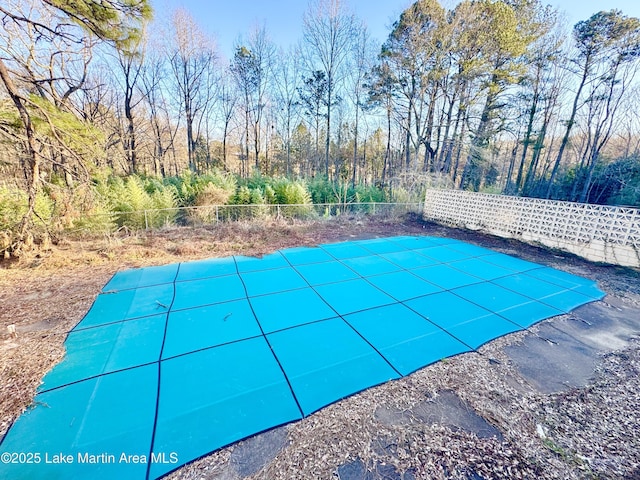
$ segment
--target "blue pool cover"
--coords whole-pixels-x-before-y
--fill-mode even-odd
[[[65,360],[47,373],[31,408],[15,422],[1,444],[0,478],[24,479],[45,478],[140,479],[160,477],[184,464],[241,439],[303,417],[356,392],[401,377],[441,359],[474,350],[491,340],[604,297],[593,281],[456,240],[421,236],[382,238],[283,250],[259,259],[237,256],[118,272],[105,287],[86,316],[67,336]]]

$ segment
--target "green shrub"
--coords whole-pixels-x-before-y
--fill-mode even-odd
[[[232,206],[224,209],[225,214],[225,218],[229,219],[252,218],[261,218],[268,215],[269,209],[266,205],[266,201],[261,188],[257,187],[251,188],[246,184],[242,184],[237,189],[236,193],[231,197],[229,202]],[[244,207],[246,208],[238,207],[242,205],[251,207]]]
[[[230,203],[236,205],[247,205],[251,203],[251,192],[248,186],[244,185],[240,185],[235,194],[232,198]]]
[[[265,184],[264,195],[264,199],[267,204],[276,204],[277,202],[277,197],[275,191],[271,185],[267,184],[266,186]]]
[[[212,183],[208,183],[201,189],[195,198],[194,206],[200,206],[223,205],[228,203],[233,194],[233,192]]]
[[[243,180],[243,184],[244,184],[251,190],[258,190],[263,191],[268,184],[274,179],[269,178],[271,177],[264,176],[258,171],[254,171],[251,176]]]
[[[10,187],[0,186],[0,230],[13,230],[19,225],[28,209],[28,198],[26,192],[15,187]],[[53,218],[55,209],[55,205],[51,198],[44,192],[39,192],[36,197],[33,219],[36,226],[48,226]]]
[[[32,236],[45,238],[48,232],[109,232],[121,227],[133,228],[158,227],[171,223],[211,223],[219,219],[260,218],[276,212],[267,206],[279,204],[278,213],[286,217],[309,217],[315,215],[313,203],[380,202],[387,200],[385,192],[373,186],[358,185],[353,189],[346,183],[334,183],[324,179],[316,179],[309,182],[263,176],[257,173],[246,179],[240,179],[234,175],[216,170],[200,175],[187,171],[177,176],[160,179],[152,176],[134,175],[123,177],[113,175],[112,170],[95,168],[92,172],[92,184],[78,185],[70,190],[61,176],[52,174],[49,182],[38,195],[33,222],[35,226]],[[27,194],[16,187],[0,186],[0,252],[15,235],[16,230],[27,209]],[[329,215],[336,214],[336,209],[330,208],[325,212]],[[178,210],[178,206],[199,208]],[[252,207],[235,207],[242,205]]]
[[[289,207],[280,207],[280,214],[286,217],[301,217],[306,218],[312,216],[315,212],[313,208],[311,195],[303,182],[297,181],[293,181],[286,179],[280,179],[273,186],[276,203],[283,205],[296,205]]]
[[[178,212],[176,198],[176,193],[174,187],[163,187],[163,189],[155,191],[150,195],[150,204],[152,208],[151,211],[147,212],[147,221],[149,227],[158,227],[168,225],[174,223]]]
[[[216,170],[200,175],[195,175],[191,171],[187,171],[178,176],[165,178],[163,182],[165,186],[170,185],[174,187],[177,194],[177,201],[180,206],[209,205],[212,203],[203,203],[207,201],[205,192],[213,187],[217,189],[228,193],[227,198],[231,197],[236,190],[237,181],[233,175]]]
[[[248,215],[252,218],[263,218],[269,215],[269,208],[266,204],[266,202],[261,190],[258,188],[250,189],[250,204],[257,206],[249,208]]]
[[[5,187],[0,187],[0,231],[9,231],[15,229],[26,212],[27,204],[27,197],[25,193],[17,189]]]
[[[72,189],[64,187],[49,186],[45,189],[50,197],[56,202],[56,221],[60,229],[73,232],[83,232],[108,233],[116,229],[115,217],[107,200],[103,197],[91,185],[79,185]]]
[[[275,195],[276,203],[281,204],[300,204],[311,203],[311,198],[309,193],[304,186],[298,182],[294,182],[289,180],[284,179],[276,182],[273,186]]]
[[[314,179],[307,184],[314,204],[319,204],[334,203],[387,202],[388,198],[387,192],[373,185],[357,184],[354,189],[350,184],[343,182],[332,182],[325,179]]]
[[[25,193],[17,189],[0,186],[0,254],[9,250],[18,232],[18,228],[21,220],[26,212],[27,204],[27,198]]]
[[[340,201],[337,197],[332,182],[331,182],[324,178],[310,180],[307,185],[313,202],[315,204],[335,203]]]
[[[21,223],[28,210],[28,198],[26,193],[16,187],[0,186],[0,254],[10,251],[14,242],[19,238]],[[33,227],[26,240],[27,244],[32,243],[34,239],[47,240],[52,230],[52,221],[55,211],[55,204],[45,192],[38,192],[33,214],[31,220]]]
[[[152,179],[143,180],[135,174],[124,179],[114,176],[110,177],[106,183],[98,184],[96,188],[106,201],[112,211],[116,213],[115,222],[120,227],[125,226],[131,228],[158,227],[171,223],[175,220],[177,213],[176,191],[174,186],[161,184]]]
[[[349,198],[352,198],[354,202],[373,202],[382,203],[388,201],[388,197],[385,191],[373,185],[369,185],[357,184],[354,190],[352,187],[349,192]]]

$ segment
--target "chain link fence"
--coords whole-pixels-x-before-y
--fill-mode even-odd
[[[418,202],[406,203],[391,203],[364,202],[358,203],[294,204],[259,204],[237,205],[215,205],[197,206],[109,213],[94,216],[87,220],[88,225],[99,226],[98,231],[115,231],[119,229],[142,230],[151,230],[168,226],[191,227],[214,225],[225,222],[266,219],[291,219],[308,220],[337,217],[343,215],[374,215],[380,217],[397,217],[410,212],[417,213],[422,212],[423,204]],[[75,231],[89,230],[81,227]],[[95,232],[95,227],[90,229]]]

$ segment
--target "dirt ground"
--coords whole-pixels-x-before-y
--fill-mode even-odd
[[[527,331],[505,336],[482,347],[478,353],[469,353],[431,365],[409,376],[349,397],[279,431],[279,446],[254,468],[244,470],[237,459],[244,442],[223,449],[171,473],[170,478],[199,479],[357,479],[462,479],[525,478],[566,479],[640,479],[640,376],[640,335],[630,339],[624,348],[602,353],[590,384],[550,394],[542,393],[521,377],[504,348],[522,342]],[[85,315],[101,288],[115,272],[122,269],[238,254],[258,256],[288,247],[380,236],[425,235],[455,238],[594,279],[607,294],[606,302],[640,308],[640,271],[594,264],[573,256],[487,235],[423,222],[417,215],[393,219],[356,217],[308,222],[269,221],[227,224],[206,228],[178,228],[134,235],[116,235],[99,238],[63,240],[38,256],[15,263],[0,264],[0,435],[4,434],[11,424],[32,401],[43,375],[64,356],[63,342],[68,331]],[[418,405],[444,397],[450,392],[463,404],[499,434],[491,436],[436,422],[413,421]]]

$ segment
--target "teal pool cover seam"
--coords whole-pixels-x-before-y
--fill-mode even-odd
[[[373,345],[356,329],[341,315],[336,311],[332,305],[319,295],[326,305],[334,311],[336,318],[339,318],[345,322],[349,327],[378,353],[398,375],[402,376],[388,360],[380,352],[377,348]],[[317,294],[319,294],[312,285],[307,281],[308,286]],[[293,264],[290,263],[288,259],[285,258],[291,267],[296,270]],[[282,330],[277,330],[272,333],[276,333]],[[314,323],[323,321],[325,320],[320,320]],[[302,408],[300,408],[302,414],[303,413]],[[328,251],[327,254],[331,255]],[[369,310],[368,308],[364,311]],[[305,325],[304,323],[300,326]],[[295,327],[289,327],[292,328],[297,328]],[[274,356],[276,355],[274,351]],[[335,400],[339,401],[340,399]]]
[[[593,281],[456,240],[421,236],[382,238],[282,250],[258,259],[237,256],[118,272],[109,280],[85,317],[68,333],[65,344],[68,348],[66,358],[46,375],[30,410],[15,421],[0,442],[1,453],[21,449],[54,449],[78,453],[75,465],[35,465],[19,467],[0,464],[0,478],[5,470],[14,478],[36,478],[53,472],[62,479],[90,475],[95,478],[157,478],[235,441],[302,418],[330,404],[368,388],[406,375],[444,358],[478,350],[481,345],[506,334],[529,329],[534,324],[605,296]],[[93,448],[118,449],[117,439],[127,445],[138,445],[147,463],[136,466],[111,462],[88,466],[81,462],[80,451]],[[128,422],[118,421],[122,408],[129,409]],[[73,425],[76,418],[83,419],[79,427]],[[125,388],[132,380],[136,388]]]
[[[175,282],[178,277],[180,269],[180,264],[178,264],[173,282],[173,297],[166,314],[163,337],[157,362],[158,372],[157,392],[156,396],[155,409],[152,433],[149,451],[149,457],[150,459],[154,449],[155,437],[157,426],[159,407],[161,387],[162,377],[162,355],[166,339],[169,317],[175,298],[176,294]],[[146,479],[148,479],[150,474],[151,462],[147,463]]]
[[[340,263],[351,270],[362,279],[368,282],[375,288],[380,290],[381,289],[367,279],[370,278],[385,275],[384,273],[369,275],[365,277],[359,273],[341,259],[333,256],[330,252],[325,252],[329,255],[332,256],[333,260]],[[78,331],[99,328],[106,325],[115,324],[125,321],[136,320],[140,318],[145,318],[157,314],[151,314],[124,320],[117,320],[113,322],[90,326],[82,328],[77,328],[80,323],[71,331]],[[417,278],[421,278],[412,271],[390,260],[386,259],[380,254],[369,250],[370,256],[379,258],[385,261],[393,264],[397,267],[398,271],[403,271],[408,273]],[[184,283],[219,277],[210,277],[205,277],[195,280],[174,280],[174,283]],[[197,307],[190,307],[173,310],[171,311],[179,311],[188,310],[202,306],[214,305],[217,303],[201,304]],[[247,298],[252,298],[272,295],[274,293],[266,293],[254,295],[249,295],[247,292]],[[296,266],[292,264],[278,251],[273,254],[281,255],[291,268],[297,271]],[[472,259],[477,259],[492,254],[490,253],[468,257],[467,260]],[[305,288],[306,287],[299,287],[288,290],[282,290],[277,293],[291,292]],[[283,267],[272,267],[260,271],[265,271],[266,272],[279,269]],[[450,267],[468,275],[468,273],[458,268],[454,265],[449,265]],[[514,274],[512,273],[488,281],[491,282],[497,279],[511,276]],[[144,288],[159,286],[165,284],[152,284],[150,285],[145,285]],[[123,291],[134,290],[138,287],[130,287],[118,291]],[[475,283],[482,283],[487,281],[479,277],[475,277],[479,280]],[[321,264],[325,262],[320,261],[318,262],[310,263],[304,265],[310,265]],[[324,284],[343,283],[342,279],[337,281]],[[228,274],[219,276],[220,277],[231,276],[234,274]],[[236,269],[237,275],[241,278],[241,273]],[[101,292],[107,294],[114,293],[113,291]],[[540,266],[535,269],[541,269],[545,268],[544,266]],[[445,291],[455,290],[453,289],[441,289]],[[424,256],[420,252],[418,255]],[[412,298],[417,298],[424,295],[420,295],[417,297]],[[306,283],[311,287],[312,287],[308,282]],[[533,300],[538,300],[534,298],[530,298]],[[226,302],[216,302],[219,303],[227,303]],[[322,249],[322,246],[317,247]],[[385,292],[388,296],[390,294]],[[178,274],[176,273],[176,279]]]
[[[272,354],[284,376],[285,379],[297,406],[300,412],[301,417],[305,416],[304,415],[302,408],[292,387],[288,376],[281,363],[270,342],[267,336],[264,331],[259,319],[255,312],[250,300],[249,301],[249,306],[254,317],[260,329],[262,336],[267,343]],[[247,289],[244,280],[240,277],[245,291],[247,298],[249,298]],[[239,273],[237,262],[234,256],[234,262],[236,270],[240,276],[240,272]]]
[[[426,317],[413,309],[409,306],[405,304],[405,301],[402,301],[395,298],[390,293],[386,292],[382,292],[386,294],[393,298],[396,302],[394,303],[398,303],[403,305],[409,309],[423,318],[428,322],[432,324],[443,331],[446,332],[446,330],[440,326],[432,322]],[[375,288],[381,291],[382,291],[379,287],[372,283],[368,280],[369,277],[365,277],[360,275],[361,279],[362,279],[366,281]],[[468,345],[464,342],[448,332],[446,333],[448,333],[459,341],[465,345],[469,347],[470,351],[476,351],[478,350]],[[401,269],[398,271],[405,271],[411,274],[412,275],[416,276],[416,278],[421,278],[417,276],[414,273],[409,270],[402,267],[396,264],[394,265],[396,265]],[[373,310],[380,307],[371,307],[371,308],[358,311],[352,313],[358,313],[363,312],[369,310]],[[378,257],[382,259],[385,259],[381,255],[374,252],[372,252],[372,256]],[[334,258],[335,260],[340,262],[344,264],[346,266],[351,269],[352,268],[345,264],[335,257]],[[352,269],[353,272],[357,274],[359,273]],[[384,358],[384,357],[379,351],[378,353]],[[398,371],[397,370],[390,364],[394,370]],[[373,277],[378,276],[378,275],[374,275],[370,276]],[[331,256],[331,252],[326,252],[330,254]],[[395,262],[389,261],[393,264]],[[351,327],[355,329],[354,327],[350,325]],[[379,275],[384,275],[385,274],[381,274]],[[418,297],[413,297],[416,298],[420,298]],[[292,266],[294,269],[296,268]],[[377,348],[376,351],[378,351]]]

